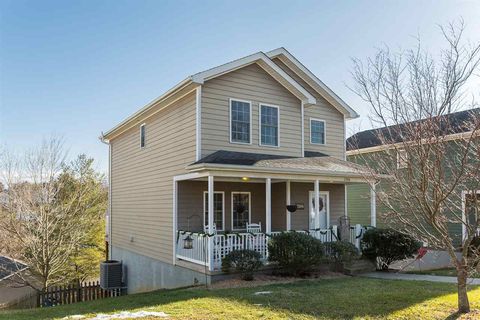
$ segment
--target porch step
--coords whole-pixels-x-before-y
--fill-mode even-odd
[[[371,272],[376,270],[375,266],[371,261],[363,259],[359,259],[361,260],[356,260],[343,266],[344,272],[345,274],[352,275],[357,275],[362,273],[366,273]]]

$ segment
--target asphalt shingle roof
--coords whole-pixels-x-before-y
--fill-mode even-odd
[[[237,152],[221,150],[207,156],[192,164],[192,165],[207,164],[237,165],[250,166],[260,168],[270,168],[303,170],[318,171],[330,171],[336,173],[350,174],[355,173],[360,173],[363,168],[359,165],[346,161],[331,157],[322,153],[316,152],[305,152],[305,157],[296,157],[282,156],[254,153]]]
[[[378,146],[383,144],[377,136],[384,136],[389,141],[393,143],[402,142],[401,134],[406,124],[367,130],[360,132],[353,135],[346,140],[346,144],[347,150],[354,150]],[[443,116],[447,123],[449,124],[443,133],[445,135],[466,132],[471,130],[470,126],[472,117],[480,117],[480,108],[472,109],[453,113]],[[418,123],[420,123],[425,120],[419,120]]]
[[[16,262],[10,258],[4,256],[0,256],[0,280],[4,279],[4,278],[16,273],[17,272],[27,267],[23,264],[22,263]]]

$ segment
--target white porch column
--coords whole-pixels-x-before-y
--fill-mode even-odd
[[[266,196],[266,233],[269,234],[271,233],[271,178],[266,178],[266,188],[265,192]]]
[[[291,204],[291,185],[290,180],[287,180],[286,183],[286,204],[287,206]],[[287,209],[286,211],[286,230],[289,231],[291,230],[291,214]]]
[[[213,233],[214,219],[214,177],[212,176],[208,176],[208,233],[211,234]],[[209,270],[212,271],[213,269],[213,237],[209,237],[208,240],[208,256]]]
[[[374,183],[372,183],[370,191],[370,200],[371,210],[371,226],[376,227],[376,184]]]
[[[315,229],[318,229],[319,227],[319,180],[315,180],[314,185],[314,195],[315,217]]]

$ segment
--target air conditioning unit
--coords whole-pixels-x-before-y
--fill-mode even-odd
[[[116,289],[122,287],[122,262],[114,260],[108,260],[100,263],[100,287],[103,289]]]

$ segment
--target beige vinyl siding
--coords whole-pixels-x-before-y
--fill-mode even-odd
[[[291,199],[292,203],[300,203],[304,204],[304,210],[298,210],[291,215],[291,228],[295,230],[305,230],[309,228],[309,192],[314,190],[314,183],[295,183],[291,182]],[[330,203],[329,207],[330,211],[330,225],[339,225],[339,218],[345,214],[345,198],[344,193],[345,189],[343,184],[330,184],[320,183],[319,188],[320,191],[329,191],[329,197]]]
[[[301,157],[301,102],[260,67],[256,63],[207,81],[202,88],[202,157],[219,150],[287,155]],[[252,127],[251,144],[240,144],[230,143],[230,98],[251,101],[252,105]],[[280,106],[280,128],[279,147],[259,146],[259,107],[260,103]]]
[[[292,71],[293,66],[289,67],[276,57],[273,61],[318,100],[317,101],[316,105],[309,105],[304,108],[305,126],[305,151],[312,151],[321,152],[343,160],[345,156],[345,150],[344,146],[345,138],[345,122],[343,114],[341,113],[319,94],[301,78],[297,74]],[[310,118],[314,118],[324,120],[326,123],[326,145],[310,144]]]
[[[112,174],[111,178],[112,188],[112,241],[113,245],[170,263],[172,262],[173,244],[172,238],[173,230],[173,176],[186,173],[185,166],[195,161],[195,93],[193,92],[145,121],[146,137],[146,148],[140,148],[140,125],[133,127],[111,141],[112,153]]]

